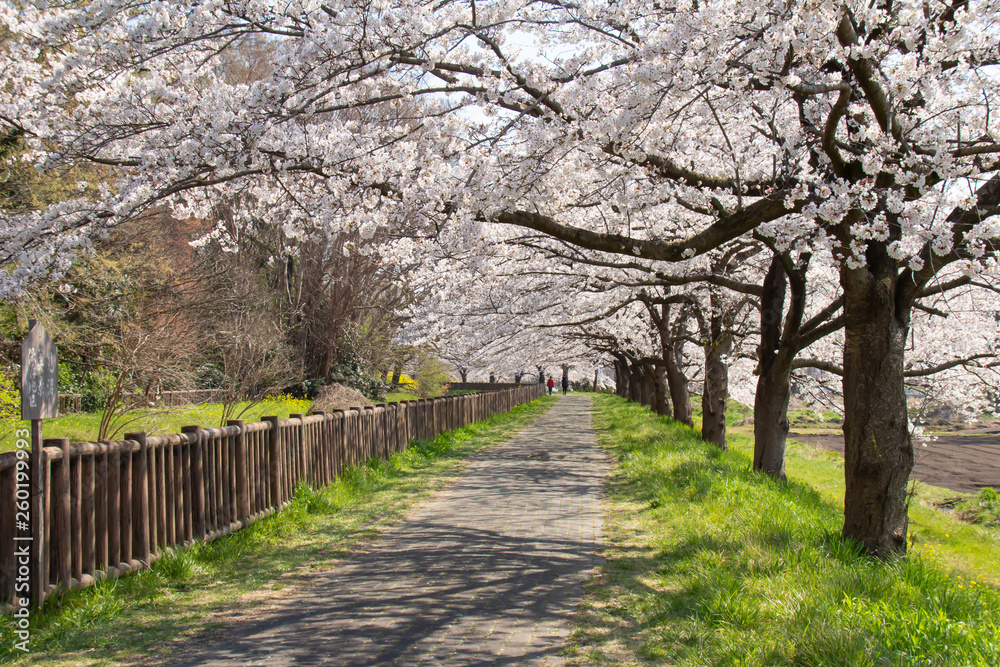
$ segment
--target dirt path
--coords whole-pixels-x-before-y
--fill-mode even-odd
[[[595,441],[590,414],[591,398],[572,394],[564,398],[509,443],[475,456],[456,486],[440,494],[366,552],[335,570],[317,574],[306,592],[297,594],[263,618],[235,626],[222,642],[203,647],[185,647],[183,665],[553,665],[563,663],[558,653],[571,627],[569,618],[582,593],[582,585],[597,562],[595,552],[601,533],[600,488],[610,463]]]
[[[974,493],[985,486],[1000,489],[1000,434],[971,434],[958,436],[939,436],[937,440],[927,442],[925,447],[915,441],[915,465],[911,476],[926,483],[964,493]],[[801,435],[792,433],[788,436],[793,439],[843,453],[844,441],[842,435]]]

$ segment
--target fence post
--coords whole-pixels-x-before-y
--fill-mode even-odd
[[[83,568],[82,506],[83,487],[82,482],[82,464],[84,456],[79,447],[76,456],[69,461],[70,469],[71,524],[72,536],[71,546],[72,562],[72,570],[71,577],[79,582],[82,578]]]
[[[298,479],[293,482],[293,487],[300,483],[307,483],[309,474],[308,467],[308,450],[305,439],[306,431],[304,421],[306,415],[299,413],[289,415],[291,419],[299,419],[299,424],[296,430],[297,440],[296,451],[297,449],[297,464],[295,467],[295,473]]]
[[[139,451],[133,455],[133,481],[132,508],[122,507],[122,511],[131,511],[133,516],[132,537],[133,557],[143,563],[148,565],[150,558],[150,527],[149,516],[148,471],[149,467],[147,439],[145,432],[125,433],[125,440],[138,442],[139,446]]]
[[[96,532],[97,521],[96,514],[96,478],[95,480],[97,454],[93,445],[89,445],[89,449],[81,459],[81,573],[93,575],[96,570],[97,539]]]
[[[119,563],[131,566],[132,556],[132,493],[133,479],[132,450],[129,442],[120,442],[120,460],[119,509],[120,515],[119,526],[120,530],[119,537]]]
[[[6,520],[0,523],[0,601],[9,601],[16,607],[20,596],[15,595],[15,577],[16,567],[15,548],[17,532],[14,521]],[[0,471],[0,511],[5,516],[14,517],[17,505],[16,464]]]
[[[279,449],[279,445],[280,431],[277,416],[264,416],[261,421],[268,422],[270,426],[268,451],[269,453],[269,476],[270,496],[272,504],[275,508],[280,507],[282,501],[280,468]]]
[[[107,550],[106,567],[118,567],[121,561],[120,533],[121,514],[120,510],[121,464],[121,454],[120,447],[108,441],[108,451],[106,459],[107,469],[106,505],[107,515]]]
[[[249,481],[247,470],[245,448],[245,421],[241,419],[227,421],[227,425],[239,427],[240,431],[235,437],[235,464],[237,520],[243,521],[250,515],[249,498]]]
[[[53,573],[55,577],[64,587],[69,588],[72,571],[72,554],[71,545],[72,541],[69,438],[64,438],[43,439],[43,445],[60,448],[63,455],[57,466],[53,466],[51,493],[50,499],[53,521],[51,532],[51,549]]]
[[[200,426],[195,425],[182,427],[181,432],[190,436],[189,440],[193,440],[190,455],[191,477],[191,504],[192,526],[192,539],[203,539],[206,533],[205,510],[205,498],[202,439]]]

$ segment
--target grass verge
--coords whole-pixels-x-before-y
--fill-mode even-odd
[[[1000,592],[973,574],[983,562],[978,550],[990,541],[995,559],[996,537],[981,527],[966,526],[938,512],[939,521],[974,533],[948,533],[953,550],[970,553],[964,575],[948,567],[949,562],[917,549],[910,557],[889,562],[873,561],[840,537],[843,497],[832,490],[842,473],[831,458],[809,456],[797,444],[788,459],[790,482],[782,483],[750,471],[749,440],[738,435],[728,453],[701,442],[696,433],[615,396],[596,396],[594,420],[600,442],[619,460],[609,484],[606,529],[607,561],[590,586],[567,652],[580,664],[635,665],[643,664],[760,666],[765,665],[1000,665]]]
[[[307,585],[309,572],[330,568],[385,528],[399,522],[409,508],[443,486],[459,472],[463,459],[477,451],[505,441],[548,409],[554,400],[546,397],[507,413],[442,435],[430,443],[419,442],[387,461],[372,460],[364,466],[347,470],[335,484],[320,490],[300,486],[290,508],[212,543],[195,546],[159,560],[150,570],[68,594],[31,620],[31,652],[25,655],[13,650],[13,626],[9,618],[0,619],[0,664],[63,665],[147,664],[160,661],[197,633],[225,626],[228,619],[239,618],[258,605],[275,601],[283,588]]]

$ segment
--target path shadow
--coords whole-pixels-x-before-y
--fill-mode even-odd
[[[174,665],[192,667],[209,664],[324,665],[451,664],[474,665],[502,665],[523,664],[559,654],[557,636],[546,647],[509,657],[485,654],[481,645],[447,641],[455,631],[473,631],[472,625],[515,625],[529,632],[541,619],[569,621],[585,580],[598,561],[591,546],[568,540],[510,537],[491,531],[461,529],[433,522],[417,521],[408,523],[405,531],[337,570],[313,577],[308,592],[294,594],[281,608],[263,618],[232,627],[226,640],[202,649]],[[490,633],[482,632],[487,643]]]

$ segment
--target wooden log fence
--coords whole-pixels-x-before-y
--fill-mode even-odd
[[[270,415],[257,422],[232,421],[222,428],[183,427],[182,433],[163,437],[129,432],[122,441],[71,444],[67,439],[45,439],[42,458],[45,483],[43,552],[45,597],[60,589],[83,588],[101,580],[146,568],[169,551],[200,541],[211,541],[288,506],[299,483],[321,487],[331,483],[348,467],[405,450],[415,440],[433,440],[437,435],[509,410],[544,395],[544,385],[529,385],[490,392],[378,405],[335,412],[291,415],[287,420]],[[0,453],[0,606],[9,611],[14,598],[15,552],[16,454]]]

